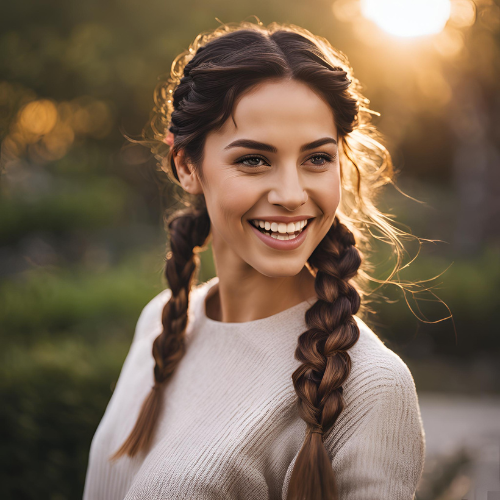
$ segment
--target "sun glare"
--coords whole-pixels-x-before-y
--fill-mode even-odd
[[[441,32],[450,16],[451,8],[451,4],[450,0],[361,0],[361,10],[364,16],[374,22],[382,29],[390,34],[402,37],[414,37],[435,34]]]

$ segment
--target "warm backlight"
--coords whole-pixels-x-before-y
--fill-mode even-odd
[[[361,9],[364,16],[374,22],[382,29],[390,34],[402,37],[414,37],[439,33],[444,27],[450,16],[451,6],[450,0],[361,0]]]

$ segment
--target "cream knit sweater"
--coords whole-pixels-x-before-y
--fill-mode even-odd
[[[169,289],[162,291],[146,305],[139,318],[132,344],[110,401],[92,441],[83,500],[258,499],[286,499],[291,472],[305,436],[306,423],[298,416],[295,393],[291,376],[300,363],[294,359],[297,337],[307,329],[304,315],[314,299],[304,302],[270,317],[243,323],[224,323],[212,320],[205,315],[205,296],[219,278],[215,278],[191,290],[186,352],[169,383],[164,388],[164,402],[151,448],[133,458],[123,457],[112,465],[107,459],[123,442],[133,427],[142,403],[153,384],[152,342],[162,330],[161,311],[171,293]],[[405,363],[382,343],[363,321],[356,317],[360,330],[360,339],[351,350],[352,371],[344,386],[345,408],[333,428],[325,436],[325,443],[335,472],[341,500],[412,500],[423,468],[425,446],[424,433],[413,379]]]

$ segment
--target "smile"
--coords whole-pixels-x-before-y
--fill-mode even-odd
[[[250,220],[251,224],[257,228],[262,233],[275,239],[282,240],[292,240],[299,236],[306,226],[309,220],[305,219],[300,221],[287,223],[258,220]]]
[[[305,241],[312,222],[315,218],[313,217],[291,222],[271,221],[273,220],[266,221],[258,219],[248,220],[249,225],[256,236],[266,245],[276,250],[285,251],[295,250],[301,246]]]

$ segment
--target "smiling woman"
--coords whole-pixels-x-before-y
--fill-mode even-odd
[[[423,468],[424,436],[413,378],[403,361],[383,344],[362,319],[368,288],[368,250],[376,227],[398,256],[394,274],[400,264],[402,235],[376,207],[374,201],[378,189],[392,180],[390,155],[380,142],[347,59],[326,41],[297,26],[241,23],[198,36],[189,49],[175,59],[169,80],[157,86],[154,117],[144,133],[144,143],[155,153],[164,172],[184,191],[187,209],[169,216],[170,249],[165,267],[169,287],[145,306],[114,394],[92,442],[84,499],[217,499],[222,498],[304,500],[412,499]],[[195,286],[200,253],[211,239],[217,278]]]

